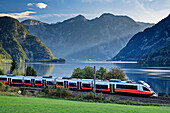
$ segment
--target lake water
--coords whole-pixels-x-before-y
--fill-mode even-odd
[[[170,67],[144,67],[140,65],[135,62],[125,62],[107,61],[81,61],[79,62],[68,62],[65,64],[56,64],[38,63],[30,63],[26,64],[29,65],[33,67],[37,72],[38,75],[51,75],[56,77],[71,76],[72,73],[74,69],[80,67],[80,68],[84,68],[86,66],[96,66],[97,70],[98,69],[101,67],[103,67],[107,69],[108,70],[113,67],[118,67],[124,70],[128,78],[128,79],[136,81],[141,80],[142,80],[149,84],[154,91],[158,93],[165,92],[166,92],[170,93]],[[0,64],[0,68],[5,70],[5,72],[8,72],[10,69],[10,64]],[[24,65],[19,64],[20,70],[24,70]]]

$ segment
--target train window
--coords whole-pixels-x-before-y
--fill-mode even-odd
[[[76,87],[76,83],[69,83],[69,87],[70,86]]]
[[[51,81],[47,81],[48,86],[49,85],[53,85],[53,82]]]
[[[7,78],[0,78],[0,81],[7,81]]]
[[[108,89],[108,85],[97,85],[96,83],[96,89]]]
[[[41,81],[35,81],[36,84],[41,84]]]
[[[23,81],[26,83],[30,83],[32,81],[28,80]]]
[[[145,87],[143,87],[143,91],[151,91]]]
[[[22,83],[22,80],[18,79],[13,79],[12,82],[18,83]]]
[[[137,86],[131,85],[125,85],[117,84],[117,88],[126,89],[137,90]]]
[[[82,84],[82,86],[86,88],[90,88],[90,84]]]
[[[57,85],[62,86],[63,86],[63,82],[57,82]]]

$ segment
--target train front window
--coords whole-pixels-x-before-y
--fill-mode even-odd
[[[7,78],[0,78],[0,81],[7,81]]]
[[[59,86],[63,86],[63,82],[57,82],[58,87]]]
[[[23,82],[27,83],[30,83],[30,80],[26,80]]]
[[[90,88],[90,84],[83,84],[82,86],[86,88]]]
[[[148,88],[144,87],[143,86],[143,91],[150,91]]]
[[[108,85],[96,85],[96,89],[108,89]]]

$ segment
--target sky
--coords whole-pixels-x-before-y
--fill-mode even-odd
[[[10,16],[19,20],[20,21],[22,21],[26,19],[34,19],[39,20],[46,23],[54,23],[61,22],[65,20],[76,16],[80,14],[84,16],[88,19],[92,19],[98,17],[104,13],[110,13],[116,15],[125,15],[130,17],[136,21],[153,23],[157,23],[158,22],[162,19],[166,17],[170,14],[170,0],[0,0],[0,17],[5,16]]]

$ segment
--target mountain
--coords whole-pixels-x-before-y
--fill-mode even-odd
[[[21,62],[22,61],[25,59],[29,60],[30,61],[50,61],[55,59],[51,52],[36,36],[30,35],[27,31],[19,21],[13,18],[9,17],[0,17],[0,40],[2,43],[2,48],[6,51],[2,51],[9,57],[7,58],[11,58]],[[1,52],[0,54],[2,54]]]
[[[71,18],[62,22],[59,22],[55,24],[49,24],[45,23],[35,20],[26,20],[22,22],[22,25],[27,29],[29,33],[34,35],[38,37],[47,47],[51,49],[54,55],[54,56],[63,57],[69,59],[76,59],[80,60],[91,59],[97,59],[95,60],[102,59],[100,60],[105,59],[108,57],[112,57],[117,54],[120,49],[124,47],[130,38],[136,33],[143,30],[147,27],[151,26],[153,24],[142,24],[142,25],[136,22],[132,19],[126,16],[116,16],[112,14],[106,13],[97,18],[90,20],[86,19],[83,15],[79,15],[73,18]]]
[[[140,32],[133,36],[125,47],[111,60],[127,60],[125,61],[132,60],[136,60],[136,61],[142,57],[142,56],[147,54],[154,50],[155,50],[166,44],[166,43],[170,41],[170,14],[169,16],[162,20],[158,23],[153,26],[153,27],[145,29],[143,32]]]
[[[138,62],[142,64],[150,65],[150,64],[154,65],[152,64],[157,65],[163,65],[170,66],[170,40],[168,43],[157,49],[152,51],[149,53],[143,56],[142,57]]]

